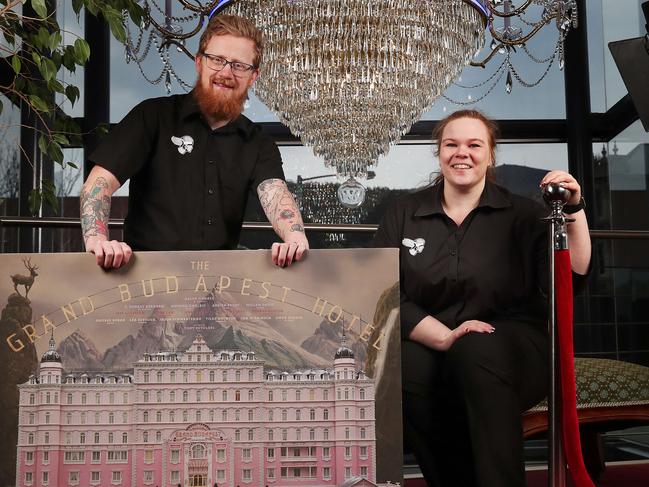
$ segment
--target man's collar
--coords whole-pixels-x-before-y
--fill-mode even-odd
[[[414,215],[417,216],[427,216],[437,214],[444,214],[442,202],[444,182],[443,181],[421,192],[420,203]],[[487,180],[477,207],[488,207],[496,209],[509,207],[512,203],[506,190]]]
[[[247,139],[252,134],[253,124],[249,119],[242,114],[223,126],[213,130],[213,132],[221,134],[232,134],[238,132]]]
[[[185,94],[182,103],[180,113],[181,118],[184,119],[194,115],[200,115],[201,113],[200,108],[194,96],[192,92]]]
[[[220,134],[231,134],[239,131],[244,137],[248,138],[252,133],[254,125],[248,118],[241,114],[239,116],[222,127],[214,130]],[[198,116],[204,119],[198,103],[195,98],[192,92],[186,94],[181,107],[180,115],[183,120],[193,116]]]

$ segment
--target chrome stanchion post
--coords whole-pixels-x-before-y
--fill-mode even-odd
[[[544,200],[551,206],[551,214],[543,219],[550,223],[548,251],[549,271],[548,329],[550,338],[550,384],[548,400],[548,420],[549,428],[548,441],[549,445],[548,466],[548,486],[553,487],[566,487],[566,463],[561,434],[561,411],[560,407],[561,387],[559,375],[559,368],[558,331],[556,325],[555,264],[555,251],[568,249],[568,238],[566,230],[566,224],[575,220],[567,217],[562,212],[563,207],[571,195],[570,191],[557,184],[548,184],[543,191]]]

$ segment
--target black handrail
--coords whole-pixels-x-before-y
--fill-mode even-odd
[[[0,226],[13,227],[65,228],[80,228],[80,222],[79,218],[61,217],[33,217],[5,216],[0,218]],[[329,232],[372,233],[377,230],[378,224],[333,224],[305,223],[305,230],[319,232]],[[596,239],[649,239],[649,231],[625,230],[590,230],[590,237]],[[243,222],[243,230],[271,230],[273,226],[268,222]],[[122,229],[124,220],[112,218],[109,222],[109,229]]]

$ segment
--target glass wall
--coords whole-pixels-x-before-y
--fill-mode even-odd
[[[579,354],[624,360],[649,365],[649,306],[646,298],[649,285],[649,259],[646,240],[611,240],[599,239],[594,241],[594,265],[586,292],[575,301],[575,312],[578,323],[575,329],[575,343]],[[649,231],[649,214],[642,209],[649,208],[649,136],[644,130],[640,121],[636,121],[606,143],[593,145],[593,157],[595,188],[595,215],[590,227],[597,229]],[[608,47],[609,42],[638,37],[646,34],[645,21],[639,0],[588,0],[588,40],[592,112],[605,112],[626,95],[627,91]]]
[[[0,215],[4,216],[19,214],[18,201],[20,185],[20,152],[19,148],[20,132],[20,111],[4,96],[0,94],[0,102],[3,108],[0,117],[0,162]],[[17,252],[17,229],[0,226],[0,252]]]
[[[56,15],[62,31],[63,42],[68,45],[73,45],[76,38],[83,38],[85,33],[84,20],[84,11],[82,10],[78,19],[75,13],[71,2],[62,1],[57,3]],[[57,102],[66,113],[73,117],[83,117],[84,97],[84,68],[77,68],[73,74],[65,70],[61,70],[57,76],[60,82],[67,86],[68,82],[74,85],[80,90],[80,95],[73,107],[67,98],[57,94]]]
[[[627,92],[622,79],[608,47],[609,42],[622,40],[642,36],[646,33],[644,17],[641,8],[642,0],[588,0],[587,5],[588,43],[591,96],[591,106],[593,112],[605,112],[624,96]]]

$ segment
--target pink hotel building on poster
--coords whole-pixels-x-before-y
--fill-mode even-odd
[[[201,486],[338,486],[355,478],[365,478],[364,485],[376,483],[376,460],[374,382],[357,369],[353,352],[343,344],[336,352],[332,370],[313,370],[286,372],[267,370],[252,352],[211,350],[199,334],[186,352],[164,352],[147,354],[133,365],[133,374],[92,373],[63,375],[61,358],[52,339],[41,360],[39,374],[20,386],[19,431],[17,454],[17,486],[150,486],[154,487]]]

